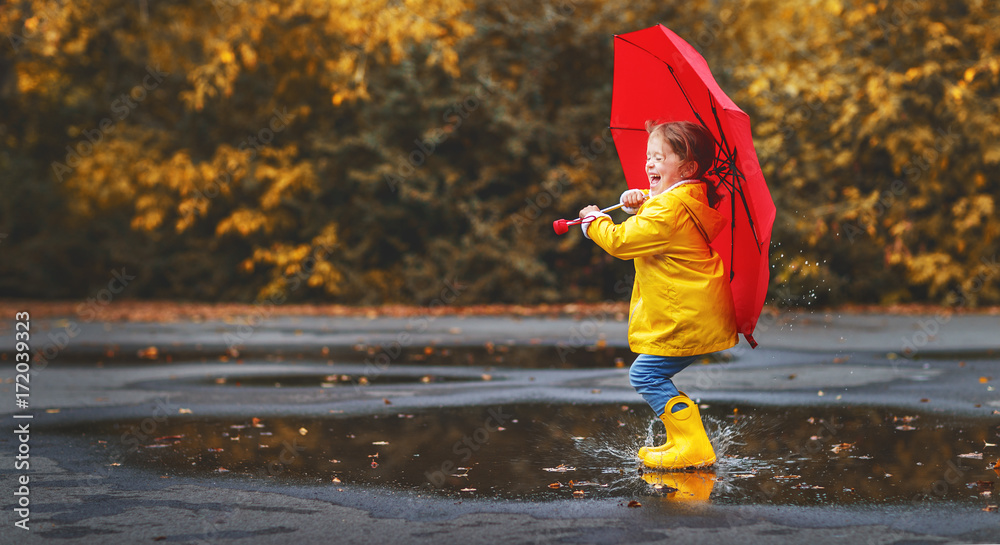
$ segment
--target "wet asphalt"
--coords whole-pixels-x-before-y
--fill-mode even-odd
[[[106,542],[251,543],[325,542],[506,543],[804,543],[983,543],[1000,542],[1000,512],[982,510],[997,500],[955,503],[934,498],[939,488],[965,486],[953,470],[969,460],[940,465],[940,478],[927,483],[928,494],[920,501],[842,505],[792,505],[769,502],[766,495],[739,502],[686,502],[667,497],[642,497],[642,507],[628,507],[628,498],[581,498],[541,501],[441,496],[415,490],[344,482],[309,486],[286,479],[241,479],[222,474],[175,476],[130,463],[128,438],[88,437],[88,425],[95,422],[144,421],[151,437],[172,418],[258,418],[352,416],[440,410],[451,407],[533,404],[642,404],[615,357],[629,363],[623,317],[610,315],[581,319],[473,317],[359,318],[274,317],[220,322],[126,323],[84,322],[74,317],[33,321],[31,344],[43,357],[32,366],[27,410],[15,408],[14,329],[9,321],[0,332],[0,350],[4,355],[0,389],[9,434],[0,437],[4,543],[102,543]],[[1000,425],[1000,315],[903,316],[814,312],[766,315],[758,327],[755,351],[743,343],[709,363],[693,365],[675,378],[678,387],[701,402],[807,407],[875,406],[977,419],[990,426]],[[217,388],[210,379],[309,377],[332,373],[373,377],[365,387],[314,388]],[[461,366],[434,356],[462,346],[479,351]],[[29,423],[28,457],[17,458],[22,436],[12,430]],[[14,511],[28,497],[28,532],[15,526],[25,513]],[[982,464],[1000,458],[997,448],[984,445]],[[595,353],[608,353],[609,366],[588,358]],[[531,348],[521,360],[512,357],[518,346]],[[420,383],[427,374],[455,379]]]

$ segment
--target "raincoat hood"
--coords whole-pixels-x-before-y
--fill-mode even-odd
[[[709,242],[715,239],[726,227],[726,218],[719,212],[709,206],[690,192],[674,190],[666,194],[660,195],[677,199],[686,209],[689,213],[697,229],[701,232]]]

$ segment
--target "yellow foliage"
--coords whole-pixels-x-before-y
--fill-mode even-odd
[[[262,231],[266,233],[270,232],[272,226],[267,216],[259,211],[242,208],[235,211],[228,217],[220,222],[216,228],[216,234],[221,236],[230,233],[235,232],[245,237],[255,232]]]

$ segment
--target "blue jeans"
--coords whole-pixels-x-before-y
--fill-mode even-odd
[[[651,407],[658,417],[665,411],[665,404],[672,398],[678,395],[678,391],[671,379],[674,375],[688,366],[703,355],[674,357],[640,354],[631,366],[629,372],[629,382]],[[685,404],[674,405],[674,412],[684,408]]]

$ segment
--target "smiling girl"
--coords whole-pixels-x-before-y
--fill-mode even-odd
[[[633,260],[636,274],[630,304],[628,335],[630,349],[639,355],[629,370],[630,383],[658,415],[667,430],[667,441],[663,445],[641,448],[638,455],[645,466],[660,469],[710,466],[717,459],[703,427],[697,405],[673,386],[672,377],[705,354],[733,347],[738,342],[732,293],[721,257],[709,245],[725,226],[724,216],[711,207],[718,201],[713,186],[701,178],[713,164],[715,147],[711,134],[702,126],[684,121],[659,124],[647,123],[648,141],[645,167],[650,191],[629,190],[622,194],[621,201],[633,216],[618,226],[594,204],[579,211],[584,235],[616,258]]]

